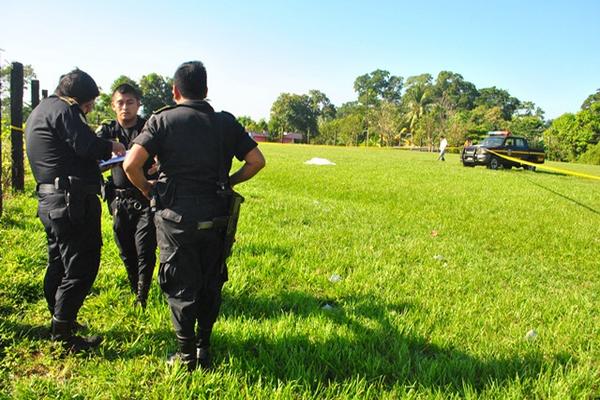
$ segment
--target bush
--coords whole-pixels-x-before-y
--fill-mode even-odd
[[[592,146],[589,146],[587,151],[579,157],[578,162],[586,164],[599,165],[600,165],[600,143],[597,144]]]

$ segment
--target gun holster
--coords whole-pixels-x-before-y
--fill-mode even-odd
[[[81,180],[76,177],[70,176],[66,178],[60,177],[56,177],[54,183],[55,189],[64,191],[65,195],[65,199],[69,220],[74,224],[82,224],[85,220],[85,195],[84,186]]]
[[[157,182],[153,187],[150,193],[151,194],[150,201],[150,209],[152,213],[154,213],[158,210],[163,209],[162,205],[161,198],[159,191],[159,182]]]
[[[114,199],[116,196],[115,190],[115,186],[111,175],[103,183],[101,187],[101,198],[105,201],[110,204]]]
[[[235,242],[235,238],[241,206],[245,199],[242,195],[232,190],[226,195],[228,203],[228,221],[224,235],[224,246],[222,258],[222,268],[224,268],[225,262],[231,254],[233,245]]]

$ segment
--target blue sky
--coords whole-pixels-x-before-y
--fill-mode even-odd
[[[123,74],[135,79],[152,72],[170,76],[181,62],[198,59],[205,63],[209,76],[209,98],[216,109],[229,111],[235,114],[268,119],[271,105],[282,91],[303,94],[312,89],[322,90],[337,106],[357,99],[352,85],[357,76],[379,69],[404,77],[425,73],[435,76],[442,70],[456,71],[479,88],[494,86],[504,89],[520,99],[532,101],[546,112],[546,118],[554,118],[565,112],[576,112],[586,97],[600,87],[600,0],[496,1],[326,1],[215,1],[143,2],[106,0],[101,2],[47,1],[12,1],[2,6],[4,17],[0,26],[0,55],[2,62],[17,61],[34,66],[42,87],[53,91],[59,75],[77,66],[91,74],[102,88],[109,88],[113,80]]]

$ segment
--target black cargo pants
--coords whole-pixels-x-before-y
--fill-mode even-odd
[[[113,231],[116,244],[119,250],[120,256],[126,268],[130,285],[135,294],[138,289],[138,281],[149,287],[150,286],[156,262],[156,232],[152,213],[148,201],[131,196],[117,196],[110,204],[111,213],[113,217]]]
[[[198,222],[211,221],[214,217],[226,215],[226,208],[222,199],[214,196],[206,198],[198,197],[176,197],[169,208],[160,210],[155,213],[155,221],[160,254],[159,283],[167,298],[176,335],[181,339],[190,339],[197,337],[199,347],[209,346],[212,329],[219,313],[221,302],[221,291],[224,283],[227,279],[227,271],[222,259],[224,242],[223,231],[216,229],[198,229]],[[197,336],[194,328],[197,324]]]
[[[38,215],[46,231],[48,254],[48,264],[44,280],[44,292],[50,313],[59,321],[71,321],[75,320],[85,298],[89,292],[97,275],[99,267],[102,242],[100,225],[101,207],[99,198],[93,194],[81,195],[79,201],[80,213],[74,222],[67,209],[65,193],[38,193]]]

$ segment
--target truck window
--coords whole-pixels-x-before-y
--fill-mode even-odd
[[[520,148],[526,148],[525,141],[524,139],[520,138],[515,138],[515,147]]]
[[[489,137],[485,138],[481,144],[481,146],[486,147],[496,147],[501,146],[504,139],[501,137],[496,137],[498,136],[494,137]]]
[[[513,138],[507,138],[505,142],[505,146],[510,147],[512,147],[514,145],[513,140]]]

